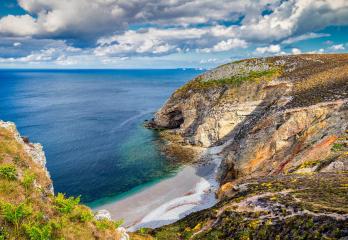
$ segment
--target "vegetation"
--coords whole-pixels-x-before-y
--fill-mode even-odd
[[[75,206],[79,204],[80,200],[80,197],[75,198],[73,197],[65,198],[65,195],[61,193],[57,193],[59,194],[55,197],[54,202],[55,208],[61,213],[71,213]]]
[[[14,228],[15,236],[18,236],[20,225],[25,217],[26,217],[31,214],[31,209],[28,207],[23,203],[22,203],[18,205],[17,206],[10,203],[5,203],[1,205],[2,214],[5,220],[12,224],[13,224]]]
[[[281,75],[282,71],[281,67],[270,64],[268,68],[263,68],[252,70],[248,69],[248,61],[238,61],[230,64],[226,64],[218,68],[223,68],[223,66],[238,64],[245,65],[245,69],[243,71],[243,67],[234,73],[227,77],[207,79],[202,75],[191,81],[186,84],[177,90],[176,93],[182,93],[186,92],[190,90],[194,90],[209,89],[221,86],[228,85],[235,87],[239,86],[245,82],[258,82],[271,80]]]
[[[29,191],[33,184],[35,179],[35,175],[28,170],[27,170],[24,172],[23,183],[22,183],[27,193],[28,190]]]
[[[104,220],[100,221],[95,219],[91,210],[86,206],[79,204],[81,198],[67,197],[60,192],[56,197],[51,192],[51,181],[41,166],[34,162],[32,158],[27,153],[23,147],[16,139],[14,129],[4,128],[0,126],[0,240],[14,239],[19,240],[23,239],[38,240],[69,239],[119,239],[120,234],[116,229],[124,222]]]
[[[138,234],[145,236],[152,236],[157,240],[196,239],[318,239],[339,239],[348,235],[348,228],[344,217],[348,212],[348,174],[319,174],[315,175],[291,175],[248,180],[248,190],[241,192],[236,192],[235,196],[224,200],[211,209],[204,210],[190,215],[176,223],[156,229],[141,229]],[[250,209],[243,206],[247,201]]]
[[[0,177],[4,178],[8,180],[15,180],[17,177],[17,172],[15,166],[6,164],[7,165],[4,165],[0,166]]]

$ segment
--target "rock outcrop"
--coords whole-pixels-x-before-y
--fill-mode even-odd
[[[332,149],[339,139],[345,138],[348,124],[348,55],[344,54],[338,55],[305,55],[287,56],[245,60],[224,65],[199,76],[177,90],[157,113],[151,123],[154,127],[167,130],[170,134],[180,136],[185,144],[207,147],[224,144],[223,159],[220,174],[222,184],[244,178],[272,175],[299,171],[303,171],[305,165],[311,165],[311,171],[328,171],[332,169],[345,169],[347,158]],[[337,160],[340,157],[339,163],[323,168],[328,165]]]
[[[105,212],[102,217],[100,212],[95,218],[90,209],[86,206],[79,204],[79,198],[70,197],[68,198],[62,194],[54,195],[52,183],[50,176],[46,168],[46,159],[41,145],[32,143],[25,137],[21,137],[14,123],[0,121],[0,239],[79,239],[83,240],[92,239],[129,240],[129,237],[124,228],[120,227],[121,222],[117,222],[111,221],[110,217]]]
[[[148,234],[159,239],[343,239],[348,236],[348,175],[348,54],[323,54],[321,55],[307,55],[285,56],[246,60],[235,62],[221,66],[197,77],[176,91],[158,112],[148,126],[159,129],[169,142],[174,141],[184,146],[200,146],[204,148],[221,145],[222,150],[219,154],[222,159],[219,173],[220,187],[218,194],[220,201],[215,207],[192,214],[176,223],[153,230],[148,230]]]

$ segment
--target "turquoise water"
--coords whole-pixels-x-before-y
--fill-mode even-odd
[[[30,136],[31,141],[43,143],[47,158],[47,166],[53,180],[55,192],[63,192],[70,196],[81,196],[83,202],[95,206],[106,201],[113,200],[138,191],[173,174],[177,168],[159,151],[160,141],[155,131],[142,128],[143,121],[152,117],[153,113],[161,106],[174,90],[201,72],[191,69],[185,70],[0,70],[0,119],[15,122],[22,135]]]

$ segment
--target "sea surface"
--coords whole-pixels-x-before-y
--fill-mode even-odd
[[[170,176],[175,172],[176,168],[159,150],[160,141],[155,131],[142,128],[142,124],[145,119],[151,118],[154,112],[162,105],[175,89],[202,72],[194,69],[175,69],[171,70],[0,70],[0,119],[15,122],[21,134],[25,136],[29,136],[31,141],[41,143],[44,147],[47,159],[47,167],[53,180],[55,192],[62,192],[70,196],[80,196],[83,202],[92,205],[97,202],[103,203],[103,199],[116,198],[139,191],[143,188]]]

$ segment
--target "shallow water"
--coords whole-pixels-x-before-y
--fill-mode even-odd
[[[194,70],[0,70],[0,119],[15,122],[22,135],[30,136],[31,141],[43,143],[47,158],[47,166],[51,174],[56,192],[61,192],[76,196],[81,195],[83,202],[88,203],[112,196],[114,197],[128,191],[141,188],[166,177],[172,173],[175,168],[157,149],[158,139],[155,132],[142,128],[142,121],[151,117],[153,113],[161,106],[174,90],[201,72]]]

